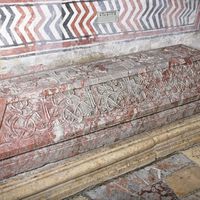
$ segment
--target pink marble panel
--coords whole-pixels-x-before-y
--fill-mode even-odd
[[[157,113],[125,123],[121,124],[105,129],[67,141],[56,144],[39,149],[16,156],[0,161],[0,180],[7,178],[11,176],[34,169],[45,165],[51,163],[68,158],[88,151],[94,149],[107,145],[111,144],[120,140],[133,136],[137,134],[157,128],[172,122],[195,114],[200,112],[200,100],[188,104],[167,110]]]
[[[94,63],[90,63],[81,67],[76,66],[66,69],[57,69],[57,70],[17,77],[10,80],[4,80],[0,81],[0,97],[6,99],[7,105],[0,131],[0,160],[50,145],[69,140],[82,136],[122,123],[133,120],[172,108],[174,108],[200,99],[200,51],[196,50],[180,45],[146,52],[138,53],[120,57],[113,60],[107,60]]]

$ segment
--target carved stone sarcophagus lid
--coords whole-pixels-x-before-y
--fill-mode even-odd
[[[181,45],[169,47],[107,59],[78,66],[72,66],[15,77],[11,79],[0,80],[0,165],[4,167],[4,171],[0,172],[0,179],[12,175],[52,162],[75,155],[82,152],[102,146],[130,136],[170,122],[177,119],[200,112],[200,51]],[[18,168],[11,167],[15,162],[19,163]],[[10,165],[10,171],[5,166]],[[129,129],[128,134],[126,129]]]

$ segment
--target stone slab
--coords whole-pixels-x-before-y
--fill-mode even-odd
[[[139,170],[131,172],[124,176],[120,177],[115,180],[111,181],[122,187],[135,194],[141,194],[142,189],[145,188],[152,188],[151,186],[155,185],[156,183],[163,182],[166,177],[175,172],[185,167],[192,166],[194,163],[182,154],[177,154],[152,164]]]
[[[182,200],[199,200],[200,198],[200,191],[196,191],[198,192],[195,192],[192,194],[183,198],[180,199]]]
[[[114,182],[109,183],[85,192],[83,193],[85,194],[92,200],[100,200],[98,199],[105,200],[160,200],[158,199],[165,200],[179,200],[175,193],[164,183],[164,182],[160,181],[151,185],[148,185],[140,190],[138,193],[134,193],[119,185]],[[134,186],[133,183],[131,186],[135,187]]]
[[[164,179],[171,174],[185,167],[192,166],[195,164],[181,153],[177,154],[173,155],[161,160],[151,164],[143,168],[133,171],[101,185],[84,191],[81,193],[87,196],[92,200],[101,199],[101,200],[114,199],[112,200],[119,199],[125,199],[131,198],[129,199],[152,200],[184,200],[191,199],[198,200],[198,191],[186,198],[178,198],[172,189],[165,183],[164,184]]]
[[[109,127],[156,113],[183,105],[200,99],[200,90],[199,92],[200,51],[180,45],[176,46],[128,55],[117,58],[76,66],[42,72],[0,81],[0,98],[5,98],[7,102],[6,108],[0,131],[0,160],[1,160],[44,147],[83,136]]]
[[[105,130],[101,130],[94,133],[77,138],[50,146],[46,147],[19,155],[0,161],[0,180],[13,176],[17,174],[38,168],[47,164],[55,162],[64,159],[98,148],[102,146],[106,146],[113,143],[118,141],[144,132],[147,130],[151,130],[155,128],[158,128],[173,122],[174,121],[179,120],[185,117],[188,117],[197,113],[200,112],[200,101],[196,101],[189,104],[185,105],[148,116],[129,122],[111,127]],[[156,119],[160,119],[159,121]]]
[[[112,182],[107,184],[106,184],[89,191],[85,193],[90,199],[95,200],[100,200],[98,199],[105,200],[144,200],[144,199],[140,197],[136,194],[133,193],[125,188],[122,187]]]
[[[152,167],[158,173],[160,173],[161,178],[164,179],[165,177],[170,175],[181,169],[189,166],[194,165],[194,162],[193,162],[188,158],[182,154],[181,153],[179,154],[173,155],[168,158],[165,159],[161,161],[156,162]]]
[[[163,182],[158,182],[152,185],[147,186],[147,187],[142,189],[139,194],[140,197],[145,200],[155,200],[159,199],[166,200],[179,200],[178,198],[172,189],[167,185]]]
[[[195,146],[191,148],[189,148],[189,149],[182,152],[182,153],[188,157],[190,159],[196,163],[200,166],[200,146]]]
[[[77,196],[76,196],[72,198],[64,199],[62,200],[90,200],[88,198],[81,195]]]
[[[188,196],[190,193],[194,192],[199,189],[200,189],[200,167],[198,166],[193,166],[185,168],[184,168],[178,171],[167,177],[166,178],[166,183],[170,186],[168,187],[172,188],[175,193],[180,197]]]
[[[31,73],[21,76],[17,76],[12,78],[0,79],[0,96],[6,98],[8,103],[16,102],[46,95],[50,95],[74,89],[77,89],[105,82],[140,74],[140,75],[144,75],[148,72],[155,72],[154,76],[159,73],[161,69],[166,73],[168,73],[169,67],[171,72],[173,72],[173,66],[184,65],[192,65],[200,60],[200,50],[195,49],[182,45],[177,45],[173,46],[151,50],[105,59],[79,65],[71,66],[65,66],[54,69],[35,73]],[[165,78],[171,78],[166,76]]]

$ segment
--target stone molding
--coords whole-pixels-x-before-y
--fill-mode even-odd
[[[61,199],[69,196],[81,191],[81,190],[100,183],[143,166],[168,155],[192,146],[192,145],[200,143],[200,114],[184,119],[183,119],[150,132],[145,133],[114,144],[108,147],[104,147],[78,156],[62,162],[50,167],[30,172],[2,181],[0,185],[0,199],[4,200],[25,199]]]

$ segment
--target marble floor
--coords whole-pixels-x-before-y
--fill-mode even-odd
[[[187,150],[168,157],[143,168],[133,171],[127,174],[117,178],[109,181],[103,184],[87,190],[80,193],[70,198],[66,198],[69,200],[200,200],[200,146],[195,146]]]

